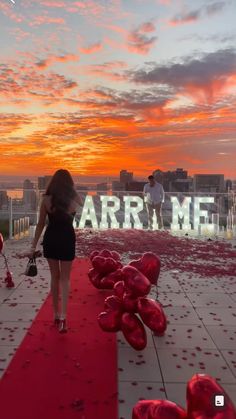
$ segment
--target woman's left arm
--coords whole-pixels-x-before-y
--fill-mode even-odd
[[[45,225],[45,221],[46,219],[47,213],[44,201],[44,199],[41,204],[39,218],[39,220],[36,227],[34,239],[33,238],[31,249],[31,251],[33,254],[36,248],[37,244],[42,232]]]

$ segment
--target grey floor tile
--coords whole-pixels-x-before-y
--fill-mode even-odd
[[[194,292],[194,293],[198,292],[209,293],[225,293],[224,289],[215,282],[214,279],[204,278],[205,279],[197,280],[191,280],[179,281],[180,284],[184,291],[184,292],[189,293]]]
[[[0,345],[0,379],[8,366],[13,356],[18,348],[16,347],[4,345],[5,346]]]
[[[3,345],[10,345],[12,346],[19,345],[26,334],[31,324],[31,322],[12,322],[6,321],[8,322],[1,322],[0,325],[0,346]]]
[[[213,292],[215,293],[209,293],[206,292],[202,293],[187,293],[187,295],[189,299],[194,307],[208,307],[212,308],[219,307],[226,307],[231,308],[236,307],[236,304],[230,296],[226,294],[219,293]]]
[[[165,307],[164,310],[168,323],[173,324],[202,324],[202,323],[193,307]]]
[[[236,349],[236,325],[234,326],[211,326],[207,325],[206,328],[216,345],[220,350],[223,349]]]
[[[142,351],[136,351],[132,348],[122,347],[118,347],[118,362],[119,376],[119,380],[124,381],[131,381],[135,380],[137,381],[158,382],[162,382],[158,360],[155,348],[147,347]]]
[[[205,349],[216,349],[216,346],[210,336],[206,331],[204,327],[200,325],[185,325],[173,324],[168,326],[164,336],[160,337],[154,336],[154,342],[159,352],[159,348],[167,348],[171,347],[182,348],[190,348],[194,349],[198,346]]]
[[[158,301],[165,307],[169,306],[170,307],[192,307],[192,305],[185,293],[175,293],[165,292],[167,293],[162,292],[160,293],[158,293]]]
[[[199,316],[202,320],[205,325],[230,325],[234,326],[236,322],[236,308],[232,309],[226,308],[196,308],[196,311]]]
[[[132,410],[136,403],[140,400],[147,399],[145,400],[162,399],[166,399],[166,395],[163,387],[162,382],[148,383],[150,382],[138,382],[133,381],[129,382],[119,382],[119,419],[132,419]]]
[[[30,304],[23,303],[25,304],[11,303],[5,303],[0,305],[0,317],[1,321],[24,321],[33,320],[41,306],[41,304],[34,304],[28,303]]]
[[[23,287],[18,287],[6,300],[7,303],[15,303],[13,302],[22,303],[42,303],[46,298],[48,294],[48,290],[41,287],[34,289],[35,288],[25,289],[21,288]]]
[[[179,405],[185,409],[186,409],[186,388],[187,382],[185,383],[173,383],[165,382],[165,388],[168,400],[173,402]]]
[[[233,384],[225,384],[222,386],[233,403],[236,404],[236,383],[235,385]]]
[[[232,371],[236,378],[236,349],[233,350],[222,350],[221,352],[228,365],[229,365]],[[236,403],[236,400],[235,401]]]
[[[158,356],[160,361],[161,369],[164,378],[164,382],[187,382],[195,373],[208,374],[219,381],[219,383],[225,383],[236,384],[236,379],[220,352],[212,349],[204,350],[199,346],[194,349],[188,349],[190,348],[182,349],[170,348],[158,349]]]

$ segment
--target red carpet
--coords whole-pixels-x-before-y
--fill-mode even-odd
[[[104,298],[109,294],[92,287],[86,275],[90,266],[87,260],[75,259],[72,269],[71,278],[71,297],[69,302],[68,319],[69,330],[67,334],[61,335],[52,324],[52,317],[51,298],[47,298],[4,375],[0,383],[0,417],[5,419],[117,419],[118,415],[117,388],[117,359],[116,336],[102,331],[99,327],[97,321],[97,316],[103,309]]]

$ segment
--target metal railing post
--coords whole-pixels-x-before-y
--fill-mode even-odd
[[[12,208],[12,198],[9,198],[9,239],[12,239],[13,238],[12,223],[13,225],[12,219],[13,219],[12,215],[13,217]]]

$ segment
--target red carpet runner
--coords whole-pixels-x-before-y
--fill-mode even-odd
[[[5,419],[117,419],[118,414],[117,391],[117,354],[115,334],[104,333],[99,327],[97,321],[97,316],[103,309],[104,298],[109,294],[92,287],[86,275],[90,266],[87,260],[75,259],[72,269],[71,278],[71,297],[69,302],[68,319],[69,330],[67,334],[61,335],[52,324],[52,317],[51,298],[47,298],[4,375],[0,383],[0,418]]]

